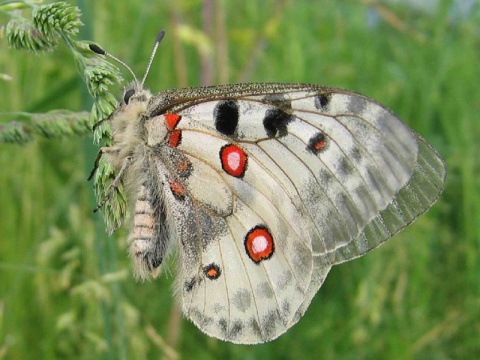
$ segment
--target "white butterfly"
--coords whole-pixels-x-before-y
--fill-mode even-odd
[[[176,289],[185,315],[206,334],[234,343],[255,344],[274,339],[286,331],[301,318],[332,266],[363,255],[411,223],[433,205],[443,188],[446,167],[437,152],[390,111],[371,99],[349,91],[314,85],[292,84],[239,84],[168,90],[154,95],[136,83],[124,93],[123,101],[109,119],[113,133],[113,146],[103,149],[119,173],[116,181],[122,181],[130,190],[133,223],[128,242],[137,277],[147,278],[157,271],[171,248],[178,248],[179,262]]]

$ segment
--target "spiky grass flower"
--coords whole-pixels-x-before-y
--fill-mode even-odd
[[[32,52],[47,51],[52,51],[58,43],[57,37],[47,37],[41,32],[29,21],[23,18],[17,18],[9,21],[6,27],[7,40],[11,47],[17,50],[24,50]]]
[[[9,43],[14,49],[35,52],[46,51],[50,51],[54,49],[58,43],[60,37],[68,38],[77,34],[82,23],[80,20],[80,10],[76,7],[63,2],[59,2],[41,6],[37,6],[32,3],[23,3],[20,8],[33,8],[32,17],[32,21],[22,17],[18,11],[11,11],[13,19],[8,22],[6,29],[7,39]],[[9,8],[4,5],[5,9],[4,10]]]
[[[91,126],[89,126],[89,117],[87,112],[74,112],[61,110],[44,113],[14,113],[8,114],[10,121],[4,123],[0,123],[0,142],[4,143],[19,144],[26,143],[40,137],[48,139],[60,139],[73,136],[84,136],[91,133]]]
[[[77,68],[87,86],[88,91],[95,100],[90,115],[90,126],[94,125],[94,143],[110,144],[112,138],[108,122],[104,121],[114,110],[117,104],[116,100],[109,90],[112,85],[121,83],[123,79],[117,67],[108,62],[89,48],[89,43],[73,39],[77,35],[82,24],[80,19],[81,11],[76,7],[64,2],[58,2],[40,6],[31,1],[24,1],[13,4],[11,3],[0,5],[0,10],[9,13],[12,18],[6,28],[8,42],[15,49],[34,52],[49,51],[53,50],[61,39],[65,42],[73,54]],[[109,198],[102,208],[108,232],[112,232],[119,227],[126,213],[126,202],[123,189],[120,185]],[[93,177],[96,196],[99,203],[106,198],[115,175],[113,170],[108,161],[101,159],[96,172]],[[23,126],[14,125],[3,129],[6,133],[5,139],[12,141],[19,140],[27,141],[31,139]],[[50,127],[50,135],[57,135],[61,133],[70,133],[63,128]],[[21,9],[33,9],[30,21],[21,16]],[[36,129],[43,136],[43,129]]]
[[[55,37],[60,35],[73,36],[79,33],[79,27],[83,25],[83,24],[80,20],[81,13],[78,7],[70,5],[64,2],[58,2],[36,8],[33,12],[33,23],[36,29],[37,29],[47,37]]]
[[[118,84],[123,80],[118,68],[105,60],[105,58],[93,53],[86,42],[76,42],[75,60],[80,73],[87,85],[87,89],[94,99],[94,103],[91,112],[91,124],[93,125],[94,141],[97,144],[101,143],[110,144],[112,137],[109,125],[106,120],[114,110],[117,105],[117,101],[109,89],[111,85]],[[106,158],[102,157],[99,162],[95,173],[93,177],[94,183],[94,190],[96,195],[97,203],[101,203],[108,196],[108,201],[103,205],[102,210],[108,234],[113,233],[122,223],[126,213],[126,199],[122,184],[115,188],[113,194],[109,194],[111,184],[117,175]]]
[[[109,142],[111,138],[109,128],[106,123],[101,121],[108,117],[113,111],[117,105],[117,101],[111,93],[110,86],[121,83],[123,79],[118,68],[105,60],[105,58],[99,56],[91,51],[89,47],[89,43],[82,41],[78,41],[74,43],[75,48],[74,55],[75,62],[78,70],[86,84],[89,92],[94,100],[94,105],[92,111],[92,127],[94,124],[94,141],[97,145],[102,141]]]

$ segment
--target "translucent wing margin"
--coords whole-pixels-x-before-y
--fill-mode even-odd
[[[321,256],[320,264],[341,263],[360,256],[376,247],[416,220],[418,216],[427,211],[437,199],[443,189],[446,173],[443,161],[435,150],[421,138],[417,136],[419,151],[416,164],[410,180],[403,188],[399,190],[386,209],[382,210],[372,221],[368,223],[360,234],[349,243]]]

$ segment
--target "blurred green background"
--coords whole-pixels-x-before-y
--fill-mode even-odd
[[[25,145],[0,144],[0,358],[15,359],[45,358],[116,359],[196,358],[263,359],[319,358],[330,359],[472,359],[480,355],[480,158],[480,13],[478,1],[287,1],[209,1],[205,0],[153,1],[85,0],[71,3],[81,7],[84,25],[80,38],[92,40],[128,63],[140,78],[143,74],[158,29],[167,30],[146,84],[155,92],[174,87],[233,82],[305,82],[347,88],[370,96],[392,109],[444,156],[448,169],[446,190],[432,210],[379,249],[362,258],[334,268],[301,321],[280,338],[264,345],[239,346],[208,338],[178,313],[172,299],[171,283],[174,277],[174,265],[158,280],[145,283],[133,281],[125,243],[127,228],[110,237],[105,232],[101,215],[91,213],[95,205],[90,182],[86,181],[97,150],[90,138],[70,138],[59,141],[36,140]],[[0,27],[0,112],[25,111],[41,113],[53,109],[90,110],[91,103],[68,48],[62,43],[55,52],[36,55],[9,49]],[[9,17],[0,13],[0,26],[5,26]],[[119,97],[122,89],[111,89]]]

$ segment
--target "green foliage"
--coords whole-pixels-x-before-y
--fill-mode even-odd
[[[70,37],[78,34],[80,25],[83,25],[79,18],[81,14],[79,9],[64,2],[58,2],[36,8],[33,13],[33,23],[35,28],[46,38],[54,39],[61,35]]]
[[[21,16],[21,13],[7,12],[13,17],[6,26],[7,39],[11,47],[18,50],[25,50],[33,52],[53,50],[58,44],[60,38],[64,39],[73,55],[78,71],[82,76],[88,91],[93,98],[94,102],[91,112],[90,126],[108,117],[113,111],[116,105],[115,97],[110,92],[110,86],[121,83],[122,79],[118,69],[103,58],[95,55],[89,48],[89,43],[75,40],[75,36],[79,33],[79,27],[83,25],[80,19],[81,13],[79,9],[64,2],[59,2],[40,6],[29,4],[33,10],[31,21]],[[86,134],[84,127],[85,123],[74,123],[70,122],[67,114],[64,119],[59,119],[59,112],[51,121],[37,121],[39,116],[30,115],[37,120],[31,123],[37,131],[28,131],[27,125],[16,122],[0,127],[1,134],[0,139],[6,142],[23,142],[37,134],[48,137],[75,134],[81,135]],[[94,189],[99,203],[108,196],[109,200],[103,207],[107,227],[111,233],[120,226],[125,215],[126,204],[122,186],[114,189],[109,186],[115,178],[114,170],[104,161],[100,161],[98,170],[94,175]],[[102,142],[109,144],[111,139],[110,129],[107,122],[101,122],[99,126],[95,126],[94,139],[95,144]],[[65,125],[71,125],[70,130]],[[110,196],[112,190],[115,196]]]
[[[174,2],[144,1],[121,2],[109,0],[101,2],[81,2],[82,28],[79,9],[66,3],[11,2],[0,4],[0,26],[5,26],[5,39],[0,28],[0,72],[9,76],[0,78],[0,209],[0,358],[158,358],[160,354],[168,358],[304,358],[474,358],[480,351],[478,339],[480,310],[479,263],[480,231],[480,183],[478,100],[480,71],[478,7],[462,15],[451,0],[429,10],[413,9],[400,2],[389,6],[376,2],[251,1],[237,2],[207,2],[186,0]],[[278,340],[259,346],[237,346],[208,338],[187,321],[179,320],[169,287],[171,272],[150,283],[136,283],[131,276],[131,265],[125,251],[126,229],[120,229],[114,238],[107,238],[98,217],[91,212],[114,177],[106,162],[95,175],[98,198],[93,200],[86,180],[98,150],[91,142],[108,144],[110,133],[105,121],[88,140],[78,138],[95,123],[109,115],[121,93],[119,69],[88,49],[90,42],[78,40],[77,36],[93,39],[140,72],[144,70],[155,36],[161,26],[167,33],[146,84],[155,91],[178,86],[241,81],[309,82],[344,87],[369,95],[393,109],[441,152],[449,168],[446,191],[431,211],[379,249],[358,260],[334,268],[302,320]],[[126,207],[121,192],[107,206],[109,229],[117,227]],[[67,108],[69,112],[51,112]]]
[[[16,119],[0,125],[0,142],[22,144],[33,140],[40,136],[50,140],[61,139],[73,136],[87,136],[91,131],[89,124],[89,114],[85,112],[74,113],[67,111],[52,111],[43,114],[21,113],[12,113],[7,115]]]
[[[60,2],[42,6],[37,6],[32,3],[24,2],[18,2],[19,6],[12,8],[8,2],[3,6],[0,3],[0,10],[4,8],[9,11],[14,17],[7,25],[6,30],[7,38],[9,43],[14,49],[21,50],[25,50],[34,52],[39,51],[51,51],[58,45],[58,39],[62,36],[70,37],[78,34],[78,29],[82,24],[80,20],[80,12],[78,8],[71,6],[64,2]],[[32,16],[32,20],[30,21],[20,16],[17,12],[13,13],[13,10],[18,10],[18,8],[25,8],[30,6],[33,8]]]

